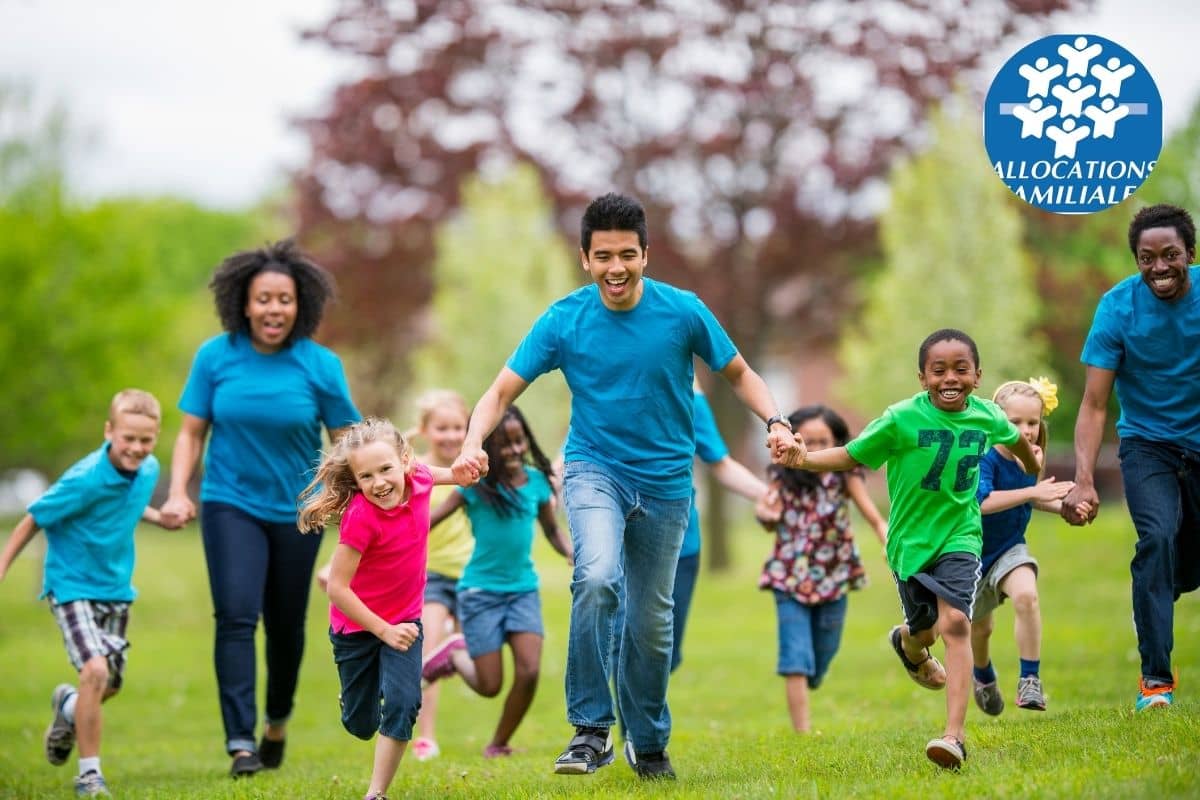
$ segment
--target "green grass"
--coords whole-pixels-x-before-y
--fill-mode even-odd
[[[943,729],[945,699],[908,681],[884,640],[899,616],[898,601],[876,544],[862,543],[873,584],[852,596],[843,646],[813,704],[814,734],[802,738],[790,732],[781,679],[775,675],[774,609],[770,596],[754,588],[759,562],[768,550],[768,536],[748,528],[738,534],[738,567],[725,575],[701,575],[685,647],[685,662],[670,685],[674,727],[670,750],[681,780],[671,785],[641,786],[623,762],[588,777],[553,776],[550,764],[571,733],[564,720],[563,678],[568,600],[568,570],[547,548],[539,550],[547,633],[541,689],[513,744],[522,751],[509,760],[486,761],[480,757],[502,701],[477,699],[456,680],[446,683],[438,725],[442,757],[424,764],[406,758],[391,791],[391,797],[681,797],[761,798],[876,797],[1196,797],[1200,790],[1200,595],[1186,595],[1177,605],[1175,662],[1183,678],[1175,707],[1134,717],[1131,711],[1139,665],[1131,622],[1128,567],[1134,537],[1122,509],[1111,506],[1091,528],[1075,529],[1039,514],[1029,540],[1041,563],[1041,592],[1045,634],[1042,675],[1050,700],[1044,714],[1016,710],[1010,703],[1017,673],[1009,605],[999,610],[993,653],[1010,706],[1000,718],[986,718],[972,706],[966,723],[971,760],[960,775],[941,773],[923,758],[924,743]],[[358,741],[341,730],[336,701],[338,688],[325,631],[324,597],[314,596],[308,620],[309,642],[284,769],[235,784],[227,776],[211,660],[211,611],[200,544],[194,528],[178,534],[149,529],[141,533],[129,664],[124,692],[105,707],[104,772],[118,798],[361,798],[370,772],[372,744]],[[0,798],[69,797],[75,759],[55,769],[42,758],[42,738],[52,686],[73,676],[53,621],[36,596],[41,561],[32,546],[0,588]]]

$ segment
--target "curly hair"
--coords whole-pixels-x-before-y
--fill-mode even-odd
[[[361,422],[351,425],[322,457],[312,480],[299,495],[301,507],[298,517],[298,527],[301,532],[308,533],[320,532],[330,519],[343,513],[358,490],[357,482],[349,464],[349,453],[365,445],[381,441],[393,444],[398,456],[412,468],[412,448],[390,421],[369,416]]]
[[[961,330],[950,328],[943,328],[932,333],[920,344],[918,352],[918,371],[924,373],[929,351],[933,345],[943,341],[957,341],[968,346],[972,356],[976,369],[981,367],[978,348],[974,340]]]
[[[526,419],[517,406],[510,404],[495,429],[484,440],[482,444],[490,465],[496,465],[476,484],[476,489],[482,499],[500,516],[512,518],[522,510],[508,471],[503,468],[503,448],[508,444],[508,437],[504,430],[505,424],[512,419],[521,426],[528,445],[526,460],[543,473],[549,479],[553,474],[553,466],[536,440]]]
[[[1131,252],[1136,256],[1140,236],[1145,230],[1153,228],[1174,228],[1181,238],[1190,257],[1194,254],[1196,237],[1195,227],[1191,215],[1184,209],[1170,204],[1159,204],[1141,209],[1132,219],[1128,232],[1128,241]]]
[[[214,271],[209,287],[213,292],[216,310],[223,329],[232,334],[249,332],[249,324],[245,314],[250,282],[262,271],[276,271],[290,276],[296,284],[296,321],[283,345],[289,345],[296,340],[312,336],[318,327],[326,304],[335,297],[335,284],[331,275],[299,250],[294,240],[289,238],[252,250],[238,252],[225,259]]]
[[[593,200],[586,209],[581,221],[580,248],[587,254],[589,250],[593,231],[636,231],[640,247],[645,250],[648,240],[646,215],[643,207],[639,201],[629,196],[613,193],[608,193]]]

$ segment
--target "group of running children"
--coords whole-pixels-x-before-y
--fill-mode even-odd
[[[808,449],[802,468],[773,467],[755,516],[776,538],[758,584],[776,595],[780,674],[784,676],[793,729],[809,731],[808,690],[819,686],[840,643],[848,592],[865,584],[865,572],[848,521],[851,500],[884,544],[906,621],[892,628],[887,640],[910,677],[923,687],[948,692],[945,734],[929,742],[925,753],[937,765],[956,769],[965,761],[964,722],[970,694],[985,713],[999,715],[1005,704],[988,651],[994,609],[1007,597],[1013,600],[1020,665],[1016,706],[1042,711],[1047,703],[1038,674],[1041,630],[1036,587],[1037,564],[1023,538],[1033,508],[1056,512],[1071,483],[1042,477],[1048,415],[1057,404],[1054,385],[1043,379],[1004,382],[989,401],[973,396],[981,377],[978,348],[966,333],[947,328],[931,334],[918,348],[919,394],[891,406],[852,440],[844,419],[826,406],[806,406],[789,417]],[[538,581],[531,554],[536,523],[559,554],[571,561],[571,545],[555,518],[554,470],[520,411],[513,405],[483,444],[492,469],[474,485],[457,487],[451,468],[466,433],[469,411],[459,395],[443,390],[425,396],[416,430],[404,435],[386,420],[368,419],[352,426],[326,452],[299,503],[300,530],[316,531],[337,520],[340,534],[331,561],[317,575],[330,597],[331,640],[341,685],[342,723],[357,738],[378,736],[368,798],[383,798],[409,742],[419,761],[438,756],[434,727],[439,679],[456,674],[479,695],[495,697],[503,684],[502,644],[512,648],[514,678],[484,756],[503,757],[535,694],[543,637]],[[145,391],[119,392],[110,405],[103,445],[75,464],[30,507],[0,554],[0,579],[40,528],[46,531],[45,585],[53,589],[58,626],[80,681],[54,690],[55,717],[46,737],[46,756],[53,765],[65,763],[77,738],[81,762],[76,788],[87,795],[89,775],[99,776],[100,703],[120,689],[125,657],[85,657],[88,652],[113,651],[81,640],[80,614],[94,615],[88,634],[124,638],[132,594],[133,533],[138,521],[157,522],[157,511],[148,505],[160,469],[152,453],[160,429],[160,404]],[[862,469],[886,465],[890,510],[886,521],[869,498]],[[92,567],[87,585],[62,581],[66,565],[85,561]],[[945,642],[945,667],[928,650],[939,634]],[[409,440],[415,435],[427,442],[428,452],[416,458]]]

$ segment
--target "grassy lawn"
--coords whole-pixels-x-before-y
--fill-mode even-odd
[[[670,685],[674,730],[670,751],[681,780],[671,785],[642,786],[622,762],[588,777],[552,775],[551,762],[568,738],[563,691],[569,571],[544,543],[539,544],[547,634],[541,690],[514,743],[520,752],[509,760],[486,761],[479,755],[498,716],[501,699],[483,700],[452,679],[443,692],[438,732],[443,756],[427,763],[403,761],[391,797],[719,797],[723,798],[914,797],[1196,797],[1200,785],[1200,595],[1187,595],[1177,604],[1175,663],[1183,678],[1174,708],[1135,717],[1131,711],[1139,668],[1130,610],[1128,564],[1134,536],[1122,509],[1111,505],[1092,528],[1072,529],[1044,514],[1036,515],[1029,541],[1041,563],[1044,640],[1042,675],[1050,701],[1047,713],[1019,711],[1012,704],[1017,662],[1008,605],[999,610],[993,653],[1009,706],[1000,718],[987,718],[972,706],[966,721],[970,762],[961,774],[940,773],[922,755],[925,742],[942,731],[945,697],[917,687],[904,674],[884,638],[899,616],[898,602],[877,544],[861,536],[872,584],[852,597],[843,646],[812,706],[815,733],[801,738],[790,731],[781,678],[774,674],[776,649],[772,598],[754,588],[760,560],[768,550],[768,536],[748,527],[737,536],[738,567],[724,575],[701,575],[681,668]],[[325,598],[313,595],[308,626],[309,642],[284,769],[235,784],[227,776],[211,660],[211,610],[197,529],[172,534],[148,528],[141,533],[126,688],[105,708],[104,768],[116,798],[358,798],[365,792],[373,748],[341,730],[337,707],[337,682],[326,637]],[[59,769],[44,762],[41,737],[50,717],[48,698],[55,683],[74,679],[51,616],[36,598],[41,559],[35,543],[0,586],[0,798],[70,797],[75,758]]]

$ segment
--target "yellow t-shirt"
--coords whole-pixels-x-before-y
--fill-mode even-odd
[[[438,525],[431,529],[428,541],[427,572],[435,572],[450,578],[456,579],[460,577],[473,551],[474,541],[469,519],[461,507]],[[457,487],[453,485],[434,485],[431,495],[430,509],[436,509]]]

